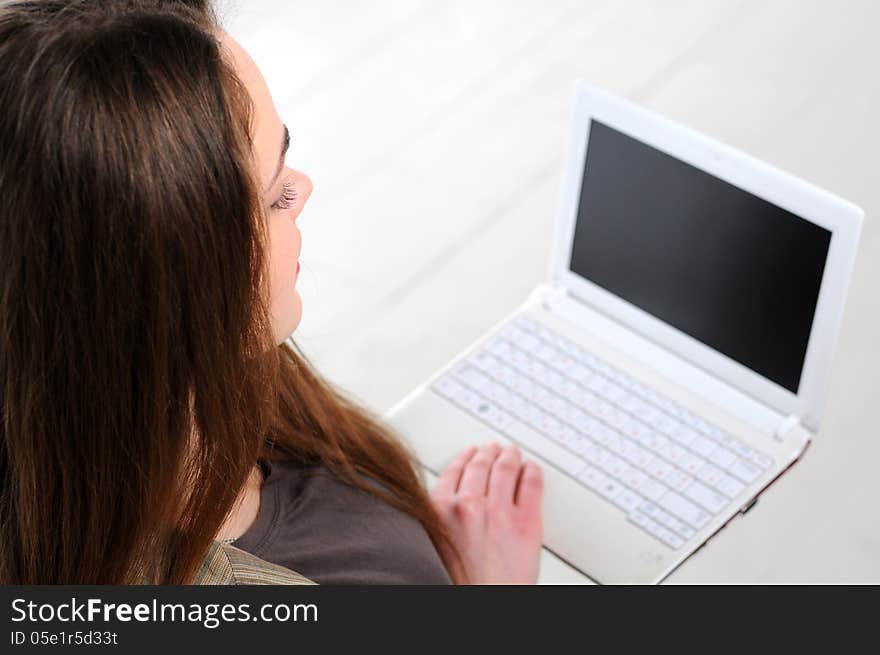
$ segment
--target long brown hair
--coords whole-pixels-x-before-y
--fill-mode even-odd
[[[219,46],[216,19],[207,0],[19,0],[0,7],[0,406],[0,581],[7,584],[186,583],[192,579],[207,548],[233,507],[252,467],[260,459],[298,459],[325,465],[343,480],[385,500],[420,521],[441,553],[455,552],[423,485],[413,456],[382,420],[321,377],[298,347],[273,343],[268,309],[265,220],[253,164],[250,98]],[[366,483],[362,476],[378,481],[382,489]]]

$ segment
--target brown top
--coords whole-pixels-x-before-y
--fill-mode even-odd
[[[451,580],[434,546],[420,522],[377,498],[340,480],[323,466],[302,464],[295,462],[275,462],[264,465],[265,478],[261,492],[259,513],[254,523],[233,545],[264,560],[293,570],[319,584],[451,584]],[[370,484],[383,488],[378,482],[368,479]]]
[[[196,585],[310,585],[314,583],[296,572],[259,559],[226,543],[214,541],[209,548],[192,583]]]

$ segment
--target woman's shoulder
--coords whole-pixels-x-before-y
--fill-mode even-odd
[[[194,585],[312,585],[316,583],[290,569],[268,562],[229,544],[214,541],[209,548],[193,581]]]
[[[414,517],[362,488],[342,479],[326,465],[291,461],[272,461],[263,489],[258,517],[246,533],[236,540],[236,546],[266,560],[304,573],[320,584],[447,584],[451,582],[442,560],[423,525]],[[358,474],[367,487],[393,494],[388,487],[372,477]]]

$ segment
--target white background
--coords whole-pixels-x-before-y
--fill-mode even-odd
[[[316,189],[299,222],[304,242],[299,286],[305,315],[294,337],[329,379],[380,414],[514,307],[546,274],[574,80],[581,77],[802,177],[865,208],[866,219],[832,374],[830,395],[822,430],[802,461],[769,490],[752,512],[730,525],[672,575],[669,582],[880,582],[880,434],[875,413],[880,403],[880,226],[880,73],[880,3],[871,1],[733,0],[622,1],[550,0],[398,0],[344,1],[219,0],[222,21],[259,63],[293,137],[288,163],[312,176]],[[546,555],[543,581],[577,581]]]

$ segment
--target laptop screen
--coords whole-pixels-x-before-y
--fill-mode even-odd
[[[605,125],[592,120],[573,244],[570,270],[787,389],[797,394],[831,236],[828,230]]]

